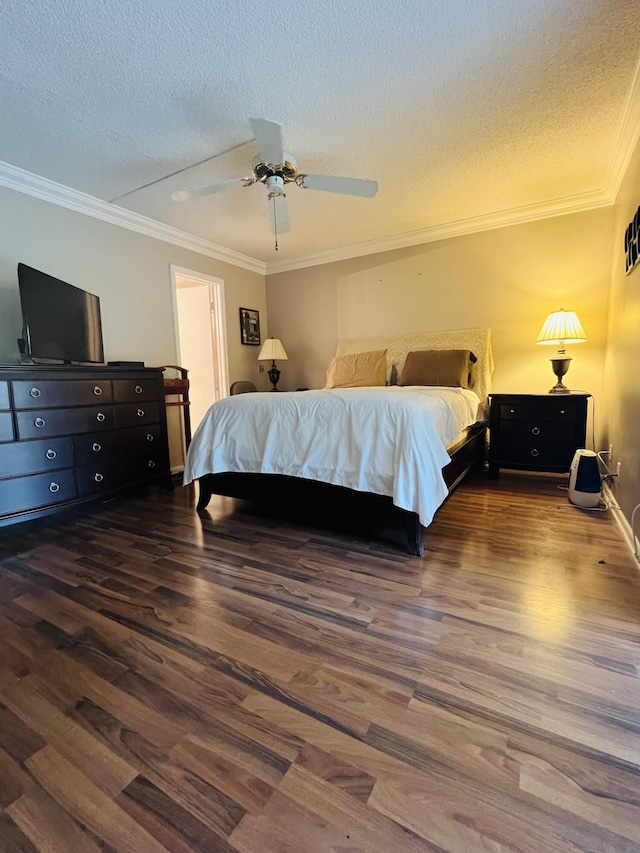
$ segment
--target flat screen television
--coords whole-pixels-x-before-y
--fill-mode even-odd
[[[64,363],[104,363],[104,356],[101,323],[100,301],[98,297],[79,288],[21,263],[18,266],[18,280],[23,322],[23,345],[24,353],[34,359],[60,360]]]

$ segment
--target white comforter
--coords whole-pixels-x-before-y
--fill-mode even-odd
[[[428,525],[448,493],[441,470],[450,461],[445,446],[453,441],[464,428],[475,422],[480,400],[473,391],[457,388],[392,386],[277,393],[249,393],[224,399],[212,405],[193,437],[187,458],[184,476],[185,485],[208,473],[237,472],[278,474],[316,480],[357,490],[391,496],[398,507],[418,513],[422,525]]]

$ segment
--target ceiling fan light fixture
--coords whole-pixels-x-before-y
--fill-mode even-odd
[[[268,190],[270,198],[274,196],[285,195],[284,190],[284,179],[279,175],[271,175],[266,178],[265,184]]]

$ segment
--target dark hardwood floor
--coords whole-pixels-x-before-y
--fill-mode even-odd
[[[77,851],[240,853],[440,853],[640,852],[640,575],[610,514],[582,513],[570,507],[555,478],[503,474],[499,481],[471,480],[454,492],[427,533],[425,558],[411,558],[395,546],[351,534],[275,521],[229,499],[214,498],[205,521],[196,516],[191,489],[122,499],[90,512],[2,529],[0,545],[0,851]]]

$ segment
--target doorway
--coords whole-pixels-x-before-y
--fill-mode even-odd
[[[179,364],[189,371],[191,424],[193,433],[212,403],[228,395],[229,390],[224,291],[224,280],[170,265],[174,297],[176,350]]]

